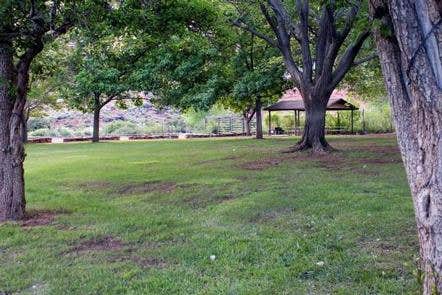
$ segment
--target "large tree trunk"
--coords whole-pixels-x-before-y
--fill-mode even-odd
[[[30,115],[30,111],[28,103],[26,103],[24,108],[23,115],[22,134],[22,139],[23,143],[27,143],[28,141],[28,123]]]
[[[8,42],[0,43],[0,156],[0,221],[11,220],[17,220],[23,218],[25,210],[24,179],[23,174],[24,149],[22,140],[23,110],[25,101],[25,97],[23,93],[17,93],[17,82],[13,65],[13,58],[11,46]]]
[[[256,139],[263,139],[262,119],[262,103],[260,99],[258,98],[256,101],[255,109],[256,119]]]
[[[413,199],[420,249],[420,266],[423,276],[423,294],[442,294],[442,74],[441,65],[442,39],[441,16],[436,1],[411,0],[373,0],[370,4],[370,14],[385,27],[375,29],[375,38],[393,113],[397,135]],[[439,28],[432,28],[437,23]]]
[[[99,135],[100,123],[100,113],[101,109],[98,107],[96,107],[94,111],[93,126],[93,131],[92,142],[99,142],[99,138],[100,134]]]
[[[330,97],[322,97],[318,98],[314,97],[309,97],[304,99],[305,110],[305,118],[304,129],[302,137],[293,150],[298,151],[311,149],[315,153],[321,153],[330,151],[331,147],[328,143],[325,138],[325,119],[327,103]]]
[[[24,121],[22,125],[22,139],[23,143],[27,143],[28,141],[28,130],[27,119],[22,120]]]

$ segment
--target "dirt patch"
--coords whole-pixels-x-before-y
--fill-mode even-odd
[[[338,149],[342,150],[360,152],[368,152],[378,154],[396,154],[400,155],[400,151],[397,145],[375,145],[367,143],[362,144],[360,143],[355,144],[350,142],[344,142],[342,143],[337,143],[335,147]]]
[[[29,210],[26,214],[25,218],[19,223],[23,227],[29,227],[44,226],[52,224],[55,219],[56,216],[62,214],[67,214],[71,213],[71,212],[67,210],[58,209],[56,210]]]
[[[361,239],[358,243],[361,248],[374,255],[380,256],[387,255],[392,252],[396,251],[400,251],[400,249],[396,246],[386,241],[383,241],[379,239],[373,240],[365,239]]]
[[[88,240],[84,240],[80,242],[65,253],[65,254],[74,253],[78,253],[90,251],[111,251],[120,250],[126,245],[122,241],[118,239],[111,236],[103,236],[105,237],[96,238]]]
[[[323,154],[315,156],[311,156],[311,160],[313,160],[319,167],[324,168],[328,170],[334,170],[341,169],[347,165],[349,164],[343,156],[338,152],[333,152],[329,154]],[[302,160],[307,160],[307,158],[303,157],[305,158],[299,159]]]
[[[272,158],[265,158],[253,161],[247,162],[246,162],[239,164],[239,167],[246,170],[250,170],[259,171],[267,169],[276,166],[280,165],[284,160],[284,158],[280,157],[276,157]]]
[[[120,187],[115,191],[119,194],[125,195],[132,194],[140,194],[154,192],[158,192],[169,193],[175,190],[177,186],[175,182],[169,182],[154,181],[150,182],[138,183],[126,184]]]
[[[138,265],[143,268],[164,268],[168,265],[167,264],[162,258],[152,257],[146,257],[148,258],[137,256],[132,256],[131,259],[134,262]]]
[[[284,153],[283,156],[276,156],[268,158],[264,158],[254,161],[246,162],[239,164],[239,167],[246,170],[252,170],[259,171],[274,167],[279,165],[285,161],[291,161],[289,162],[300,161],[311,161],[318,164],[322,167],[331,169],[334,168],[341,167],[345,159],[341,156],[339,152],[328,153],[326,154],[313,155],[309,152],[296,152],[292,153]]]
[[[279,208],[277,209],[264,211],[257,214],[250,219],[250,222],[255,223],[264,223],[269,222],[275,220],[281,216],[291,214],[296,209],[292,208]]]
[[[80,189],[87,190],[101,190],[112,189],[113,185],[111,182],[103,181],[91,181],[87,182],[84,182],[79,184]]]
[[[337,151],[325,154],[313,155],[309,152],[303,152],[285,153],[284,156],[277,156],[259,159],[259,160],[241,163],[237,166],[242,169],[260,171],[279,165],[285,161],[296,161],[309,162],[315,164],[319,167],[334,171],[338,171],[343,169],[361,174],[377,174],[367,167],[367,165],[380,165],[402,163],[399,150],[397,146],[388,145],[382,146],[370,145],[366,144],[362,145],[351,142],[345,142],[336,145]],[[361,153],[361,155],[354,155],[354,153]]]
[[[123,184],[104,181],[93,181],[89,182],[84,182],[79,185],[80,188],[86,190],[96,190],[111,191],[119,195],[123,195],[140,194],[152,192],[162,192],[167,193],[171,192],[175,190],[177,186],[175,182],[171,182],[167,181],[164,182],[160,181],[153,181],[138,183],[127,183]]]

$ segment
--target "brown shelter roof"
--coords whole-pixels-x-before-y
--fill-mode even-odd
[[[302,98],[299,93],[293,90],[288,90],[278,102],[269,106],[264,108],[264,110],[271,111],[288,111],[292,110],[305,111],[304,104]],[[327,106],[327,110],[337,111],[338,110],[357,110],[358,108],[354,105],[345,100],[343,97],[347,93],[343,92],[334,92],[331,97],[329,101]]]

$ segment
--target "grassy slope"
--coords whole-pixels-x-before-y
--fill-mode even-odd
[[[53,294],[123,293],[176,294],[322,294],[381,294],[417,293],[418,285],[414,274],[414,257],[417,250],[411,201],[402,165],[390,147],[396,144],[390,137],[336,137],[330,142],[342,150],[331,157],[313,161],[279,152],[292,143],[294,139],[269,139],[261,141],[239,139],[217,140],[158,141],[119,143],[44,145],[29,145],[26,166],[28,208],[36,210],[67,210],[48,225],[27,227],[11,223],[0,226],[0,291]],[[105,239],[112,241],[99,246],[92,243]],[[209,259],[209,255],[216,255],[215,262]],[[292,158],[281,162],[282,157]]]

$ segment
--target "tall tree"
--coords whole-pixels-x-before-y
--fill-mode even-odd
[[[247,1],[231,1],[237,8],[239,15],[234,22],[235,25],[254,34],[279,50],[284,60],[287,71],[302,96],[306,110],[306,118],[303,136],[294,150],[313,149],[314,153],[328,151],[330,147],[325,138],[325,117],[326,107],[331,94],[352,67],[371,58],[371,55],[355,62],[356,57],[363,47],[364,43],[370,35],[369,27],[362,13],[358,13],[361,7],[361,1],[357,1],[352,4],[345,1],[319,1],[297,0],[292,4],[278,0],[270,0],[259,2],[259,8],[267,26],[262,25],[262,21],[255,19],[254,14],[250,12],[250,8],[257,10]],[[365,22],[365,28],[358,30],[351,30],[356,26],[360,29]]]
[[[389,96],[396,128],[398,140],[406,170],[413,199],[420,247],[420,262],[423,275],[423,294],[442,294],[442,288],[442,60],[442,7],[440,1],[432,0],[370,0],[370,12],[376,25],[374,32],[385,81]]]
[[[261,110],[263,105],[273,102],[279,98],[282,93],[285,84],[284,77],[284,68],[282,60],[276,50],[252,34],[240,31],[236,34],[237,42],[235,45],[236,50],[230,51],[232,55],[231,60],[233,70],[229,85],[230,90],[230,94],[227,98],[223,99],[223,104],[235,111],[239,111],[243,116],[246,126],[246,134],[250,136],[250,122],[255,115],[256,121],[256,139],[263,139]]]
[[[131,88],[131,74],[134,69],[134,62],[139,58],[144,55],[144,48],[140,48],[136,38],[133,36],[108,34],[107,36],[91,38],[83,38],[81,42],[77,42],[77,48],[71,59],[71,70],[67,77],[71,81],[65,92],[66,100],[70,106],[74,107],[84,112],[93,112],[93,129],[92,142],[99,142],[100,118],[101,109],[112,101],[117,101],[117,106],[125,107],[125,100],[132,100],[139,104],[141,97],[130,92]]]
[[[31,65],[36,56],[44,49],[45,45],[62,35],[82,20],[97,19],[103,14],[102,8],[108,8],[104,1],[80,0],[73,1],[9,0],[1,2],[0,11],[0,154],[0,221],[21,219],[25,213],[25,201],[23,161],[25,157],[22,132],[24,121],[24,113],[29,85],[29,74]]]

